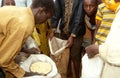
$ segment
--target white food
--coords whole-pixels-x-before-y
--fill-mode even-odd
[[[52,68],[50,63],[46,62],[34,62],[36,63],[32,63],[30,67],[30,69],[32,72],[36,72],[40,74],[48,74],[51,70]]]

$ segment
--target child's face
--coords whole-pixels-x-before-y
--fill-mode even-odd
[[[96,13],[97,9],[97,4],[96,0],[84,0],[84,9],[88,16],[94,15]]]

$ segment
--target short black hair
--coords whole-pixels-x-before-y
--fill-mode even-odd
[[[93,0],[95,1],[95,4],[98,5],[99,4],[99,0]],[[88,0],[83,0],[84,2]],[[94,1],[92,0],[90,0],[92,1]]]
[[[55,10],[55,5],[53,0],[32,0],[32,4],[31,7],[33,8],[44,7],[47,13],[48,12],[53,12],[54,14]]]

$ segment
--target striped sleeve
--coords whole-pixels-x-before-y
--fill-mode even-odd
[[[97,13],[96,16],[96,20],[100,20],[101,22],[102,19],[102,15],[103,17],[102,11],[101,11],[104,6],[104,4],[100,4],[98,7]]]

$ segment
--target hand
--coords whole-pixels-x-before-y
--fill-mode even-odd
[[[48,37],[51,41],[52,37],[53,39],[54,33],[55,32],[51,32]]]
[[[21,50],[24,52],[30,54],[40,54],[41,53],[39,49],[37,48],[33,48],[35,47],[29,49],[25,48]]]
[[[39,49],[37,48],[33,48],[35,47],[31,48],[30,47],[29,52],[32,54],[40,54],[41,53]]]
[[[49,35],[50,40],[53,38],[54,34],[56,31],[56,29],[52,29],[51,33]]]
[[[24,77],[32,76],[37,75],[41,75],[41,74],[34,72],[25,72]]]
[[[66,46],[69,47],[71,47],[73,43],[74,38],[71,36],[70,36],[67,41],[67,42]]]
[[[99,50],[99,46],[97,46],[93,44],[94,45],[91,45],[85,48],[86,52],[88,56],[88,58],[92,58],[93,57],[100,52],[99,51],[98,48]]]

